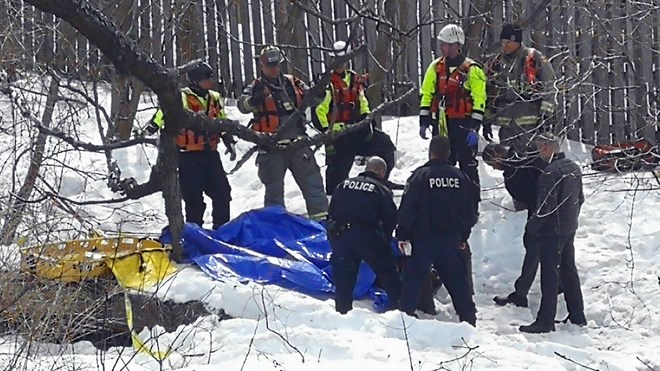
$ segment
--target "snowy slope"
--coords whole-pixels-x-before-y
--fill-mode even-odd
[[[459,323],[444,289],[437,296],[439,314],[434,318],[413,319],[397,312],[376,315],[367,301],[355,303],[356,309],[345,316],[334,313],[333,300],[319,300],[273,286],[212,281],[194,267],[186,267],[156,292],[159,296],[180,301],[203,300],[214,310],[223,309],[236,319],[220,321],[214,316],[199,319],[196,324],[180,327],[175,333],[161,334],[157,328],[150,334],[157,337],[160,348],[171,347],[175,350],[162,367],[192,370],[351,370],[362,368],[383,370],[492,369],[571,370],[582,368],[556,354],[595,369],[622,370],[648,369],[640,359],[652,367],[660,368],[660,288],[660,223],[657,218],[660,194],[656,191],[642,191],[656,181],[646,174],[606,175],[593,173],[585,166],[585,203],[576,240],[576,256],[589,323],[586,328],[560,324],[555,333],[540,335],[520,334],[516,326],[533,321],[540,301],[540,289],[538,279],[530,294],[530,308],[496,307],[492,301],[493,295],[509,293],[522,263],[523,249],[521,239],[525,221],[525,212],[514,213],[499,172],[481,164],[479,169],[483,185],[481,215],[470,240],[473,252],[478,329]],[[162,201],[158,194],[142,200],[117,207],[85,207],[80,210],[98,219],[102,228],[158,232],[165,224]],[[393,181],[404,182],[414,168],[425,161],[428,142],[417,137],[417,118],[390,118],[383,127],[398,142],[398,165],[392,174]],[[256,167],[253,158],[229,178],[233,188],[232,216],[262,205],[263,188],[256,176]],[[40,357],[35,357],[28,369],[49,369],[57,361],[80,369],[99,369],[99,357],[89,343],[81,343],[67,348],[53,346]],[[155,158],[155,149],[138,147],[114,152],[124,173],[145,181]],[[104,355],[106,368],[137,370],[157,370],[162,366],[147,355],[129,349],[114,349]],[[74,173],[66,173],[62,189],[70,191],[66,196],[96,199],[112,196],[102,181],[84,182]],[[296,213],[305,213],[303,199],[291,176],[287,175],[285,195],[288,209]],[[589,148],[570,142],[566,149],[569,156],[584,165],[588,162]],[[103,156],[86,154],[79,157],[81,166],[103,170]],[[11,349],[0,344],[0,364],[6,361]],[[560,297],[558,317],[565,316],[565,304]],[[238,146],[239,154],[252,146],[242,141]],[[229,108],[230,116],[246,120],[235,109]],[[229,171],[234,165],[223,155],[224,168]],[[319,165],[324,163],[323,150],[316,152]],[[142,111],[139,118],[145,123],[151,113]],[[65,358],[48,356],[62,353],[68,354]],[[140,336],[147,339],[150,335],[145,329]],[[97,140],[90,126],[90,138]]]

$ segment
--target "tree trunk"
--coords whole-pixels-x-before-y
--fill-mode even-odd
[[[388,31],[383,30],[378,33],[377,40],[370,40],[373,46],[369,48],[377,61],[370,61],[369,72],[369,80],[370,86],[367,92],[367,97],[372,108],[379,105],[383,102],[384,92],[391,89],[390,82],[388,78],[389,71],[384,70],[381,66],[391,66],[392,57],[391,52],[392,40]],[[397,8],[398,1],[394,0],[385,0],[384,7],[385,14],[379,14],[392,24],[396,24]],[[379,114],[376,118],[379,127],[381,123],[381,118]],[[376,24],[369,22],[369,27],[376,27]],[[385,28],[385,25],[379,25],[380,28]]]
[[[12,199],[5,216],[5,222],[0,233],[0,245],[8,245],[14,242],[16,237],[16,232],[22,220],[23,214],[27,205],[24,201],[30,198],[33,192],[43,160],[46,145],[47,135],[43,133],[39,132],[34,142],[29,166],[23,183],[17,195]],[[53,113],[55,105],[58,99],[59,83],[56,79],[51,78],[45,109],[42,117],[41,124],[46,127],[49,127],[52,121]]]

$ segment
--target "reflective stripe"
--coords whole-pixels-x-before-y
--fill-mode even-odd
[[[476,120],[481,121],[483,121],[484,115],[481,113],[476,112],[472,112],[471,117]]]
[[[540,107],[542,111],[549,112],[551,113],[554,112],[554,104],[550,102],[544,101],[541,102],[541,107]]]
[[[514,121],[519,125],[526,125],[537,124],[538,122],[538,116],[520,116],[522,117],[515,118]]]
[[[311,219],[315,221],[319,221],[327,217],[328,213],[326,212],[320,212],[322,213],[313,214],[309,215],[309,219]]]
[[[431,111],[430,108],[421,108],[420,111],[420,116],[429,116],[431,115]]]

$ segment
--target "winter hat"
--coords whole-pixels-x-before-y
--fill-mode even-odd
[[[504,24],[500,36],[500,40],[510,40],[516,42],[522,42],[522,27],[516,24]]]

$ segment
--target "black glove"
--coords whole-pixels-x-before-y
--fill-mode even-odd
[[[235,161],[237,156],[236,150],[235,147],[236,142],[232,136],[227,134],[223,134],[221,138],[226,148],[225,154],[230,154],[230,161]]]
[[[432,120],[431,116],[427,115],[420,115],[420,120],[419,118],[420,124],[420,129],[419,134],[422,139],[428,139],[427,137],[427,133],[432,124]]]
[[[157,131],[158,133],[159,128],[153,121],[149,121],[149,123],[143,128],[139,128],[132,130],[134,138],[141,138],[147,135],[151,135],[156,133]]]
[[[254,107],[260,106],[265,100],[266,96],[264,91],[265,89],[264,83],[260,81],[256,81],[253,87],[252,94],[252,95],[249,100],[249,104]]]
[[[483,130],[482,132],[484,137],[488,142],[492,142],[493,140],[492,126],[491,123],[487,122],[489,123],[483,123]]]

